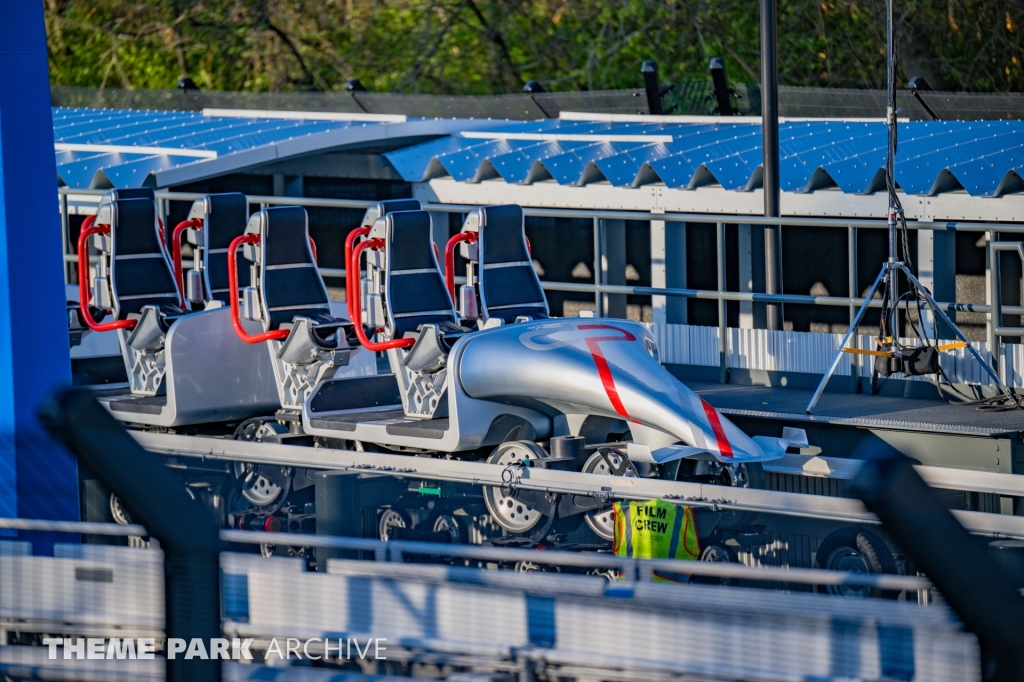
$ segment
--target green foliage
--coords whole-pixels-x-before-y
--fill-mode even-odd
[[[375,91],[466,94],[516,93],[527,80],[538,79],[550,90],[612,89],[638,87],[640,62],[657,59],[665,82],[704,80],[710,56],[725,56],[732,82],[759,81],[759,8],[756,0],[320,0],[45,0],[52,80],[55,84],[135,88],[170,88],[186,73],[205,89],[263,91],[338,90],[353,76]],[[936,88],[984,91],[1024,91],[1024,3],[1020,0],[896,0],[903,76],[922,75]],[[884,0],[784,0],[779,3],[779,67],[781,84],[841,87],[881,87],[884,83]]]

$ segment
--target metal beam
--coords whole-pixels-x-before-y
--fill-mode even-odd
[[[1011,497],[1024,497],[1024,476],[1013,474],[923,465],[915,465],[915,469],[930,486],[945,489],[988,493]],[[845,480],[851,480],[861,468],[861,461],[854,459],[788,454],[781,458],[764,464],[765,471],[784,474]]]
[[[517,203],[525,208],[636,211],[654,211],[759,216],[761,223],[745,218],[742,222],[764,224],[764,190],[736,191],[714,186],[705,186],[692,190],[646,185],[635,188],[610,186],[604,183],[570,186],[547,183],[524,185],[495,182],[471,183],[458,182],[450,177],[438,177],[425,182],[413,183],[413,196],[423,202],[474,206],[507,203]],[[944,193],[933,196],[908,195],[898,192],[908,220],[938,221],[927,229],[950,229],[944,221],[992,221],[1013,224],[1017,216],[1024,214],[1024,194],[1018,193],[995,197],[974,197],[961,193]],[[812,192],[783,191],[780,198],[781,214],[785,216],[871,218],[885,214],[887,200],[885,193],[849,194],[837,191],[820,190]],[[640,215],[629,218],[643,220]]]
[[[762,112],[764,213],[766,218],[781,216],[781,195],[779,161],[779,112],[777,66],[777,15],[776,0],[761,0],[761,65],[762,69],[761,86]],[[765,258],[766,292],[771,294],[782,293],[782,256],[781,225],[765,225]],[[767,304],[767,328],[773,330],[783,330],[783,310],[781,304]]]
[[[581,495],[602,499],[660,499],[677,500],[690,506],[753,511],[789,516],[873,524],[879,522],[858,500],[654,479],[618,477],[534,468],[508,467],[477,462],[294,446],[269,443],[256,443],[213,438],[132,431],[131,435],[147,450],[166,455],[291,466],[314,469],[440,480],[477,485],[508,486],[554,493]],[[1024,517],[957,511],[956,516],[971,532],[1002,537],[1024,537]]]

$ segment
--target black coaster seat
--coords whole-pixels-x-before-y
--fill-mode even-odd
[[[478,290],[480,305],[480,315],[482,319],[500,318],[506,323],[513,323],[518,318],[545,319],[549,317],[548,305],[527,246],[523,211],[518,205],[487,206],[479,209],[480,218],[478,229]]]
[[[327,291],[312,254],[308,234],[308,221],[305,209],[293,206],[268,208],[253,216],[247,231],[260,233],[260,242],[256,247],[260,264],[260,294],[265,330],[289,329],[292,333],[285,342],[296,349],[308,343],[325,350],[349,347],[354,339],[351,322],[332,316]],[[298,364],[307,360],[298,356],[289,356],[288,361]]]
[[[115,319],[138,319],[137,325],[130,331],[127,343],[137,350],[156,350],[162,347],[166,335],[174,321],[188,312],[179,306],[180,296],[171,265],[162,244],[156,213],[156,205],[151,193],[121,191],[108,202],[110,213],[110,259],[112,303]]]
[[[207,300],[218,300],[226,304],[229,303],[228,270],[226,254],[230,244],[235,238],[244,233],[249,219],[249,206],[247,197],[240,193],[208,194],[204,199],[203,224],[201,230],[189,230],[186,235],[190,243],[204,248],[203,257],[203,271],[207,296]],[[236,253],[238,287],[250,287],[250,273],[248,267],[244,267],[242,253]]]
[[[390,212],[386,216],[384,305],[386,310],[387,330],[391,338],[417,338],[417,344],[410,349],[404,364],[414,371],[430,371],[440,365],[456,340],[469,331],[459,324],[459,319],[447,290],[435,253],[431,236],[431,221],[428,213],[422,210]]]

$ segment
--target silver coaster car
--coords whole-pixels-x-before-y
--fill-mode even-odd
[[[449,274],[453,273],[453,250],[460,244],[468,261],[466,285],[460,291],[460,317],[432,247],[430,214],[417,210],[391,210],[385,204],[369,214],[366,225],[350,235],[349,290],[359,294],[350,298],[355,335],[366,349],[387,354],[393,376],[322,381],[302,407],[302,430],[334,446],[482,458],[494,464],[547,466],[614,475],[657,475],[674,480],[693,478],[744,486],[764,484],[759,462],[782,456],[792,441],[748,436],[677,380],[659,364],[654,337],[643,324],[615,319],[551,319],[525,240],[523,213],[518,206],[484,207],[473,212],[446,250]],[[488,513],[504,531],[527,534],[541,521],[582,515],[600,537],[612,537],[610,511],[591,500],[485,487],[483,493]],[[359,278],[365,253],[366,276]]]
[[[220,293],[211,286],[217,262],[199,270],[207,275],[203,291],[197,290],[193,302],[186,301],[166,250],[152,189],[115,190],[103,196],[96,215],[86,218],[79,241],[80,316],[90,333],[116,332],[127,372],[129,387],[102,391],[97,396],[119,420],[142,425],[165,427],[243,419],[272,410],[277,402],[269,363],[263,354],[241,342],[231,330],[229,312],[217,299]],[[207,241],[243,231],[248,210],[245,195],[211,195],[195,203],[206,208],[193,223],[208,253]],[[88,259],[90,244],[99,251],[99,261],[92,277]],[[205,299],[213,302],[204,309],[199,308]]]

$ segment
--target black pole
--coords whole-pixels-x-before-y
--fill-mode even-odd
[[[709,71],[711,75],[715,96],[717,103],[718,114],[722,116],[731,116],[735,113],[732,108],[724,58],[720,57],[715,57],[710,60],[709,67]]]
[[[853,455],[864,460],[859,472],[849,485],[850,492],[862,501],[883,523],[887,531],[920,571],[925,573],[966,626],[978,636],[983,660],[983,679],[989,682],[1024,679],[1024,602],[1012,577],[999,567],[987,551],[985,544],[972,536],[961,526],[942,501],[928,486],[913,467],[913,462],[877,437],[867,436],[857,447]]]
[[[663,114],[663,110],[661,100],[661,90],[658,73],[658,66],[656,61],[644,61],[641,70],[644,82],[649,111],[650,115],[659,115]]]
[[[223,637],[220,614],[219,560],[220,544],[217,523],[209,512],[187,495],[184,488],[167,470],[157,456],[143,449],[107,411],[85,389],[71,389],[58,392],[40,406],[40,417],[52,435],[62,443],[119,496],[131,513],[161,545],[165,558],[165,633],[168,638],[202,639],[204,647],[209,647],[211,639]],[[185,659],[181,655],[167,661],[166,679],[170,682],[219,682],[221,678],[221,660]]]
[[[761,0],[761,54],[762,76],[761,88],[762,110],[764,215],[770,217],[780,217],[779,140],[777,62],[776,0]],[[766,225],[764,229],[765,241],[765,263],[766,293],[773,294],[782,294],[781,249],[781,227],[777,225]],[[778,303],[767,303],[767,329],[780,331],[783,327],[783,316],[782,305]]]
[[[931,86],[927,82],[922,76],[915,76],[910,79],[908,83],[908,88],[917,100],[922,105],[933,121],[939,118],[927,103],[921,94],[923,92],[932,90]]]

